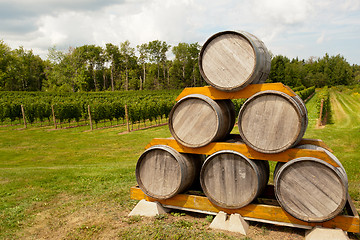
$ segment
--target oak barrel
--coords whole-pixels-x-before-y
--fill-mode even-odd
[[[270,72],[271,64],[271,57],[264,43],[255,36],[244,31],[224,31],[215,34],[208,39],[203,46],[200,52],[199,59],[199,69],[202,76],[207,83],[220,90],[227,91],[236,91],[241,89],[252,83],[263,83],[267,79]]]
[[[205,161],[201,169],[200,176],[200,183],[205,194],[211,202],[221,207],[232,209],[240,208],[252,202],[264,189],[267,184],[269,177],[269,164],[267,161],[259,160],[250,160],[240,153],[230,150],[222,150],[210,155]]]
[[[342,164],[338,158],[332,153],[328,150],[322,147],[310,144],[303,144],[301,145],[297,145],[296,148],[312,150],[317,150],[324,151],[339,167],[336,168],[341,172],[341,173],[345,181],[345,186],[348,186],[348,179],[347,174]],[[280,168],[286,163],[284,162],[277,162],[276,166],[275,167],[273,176],[275,181],[275,177]]]
[[[298,96],[293,97],[278,91],[268,90],[255,94],[245,101],[240,110],[238,118],[238,127],[240,135],[245,143],[257,151],[264,153],[278,153],[296,145],[302,138],[306,130],[308,122],[306,106]]]
[[[211,142],[223,139],[230,133],[234,126],[235,122],[235,113],[234,106],[231,100],[213,100],[206,96],[199,94],[191,94],[179,100],[172,109],[169,115],[169,128],[172,135],[175,139],[183,145],[189,147],[201,147],[206,145]]]
[[[157,145],[149,148],[142,154],[138,160],[136,167],[136,178],[139,186],[146,195],[156,199],[168,199],[188,189],[199,176],[200,169],[203,162],[203,155],[187,154],[180,153],[168,146],[164,145]]]
[[[347,185],[347,177],[345,171],[339,162],[340,167],[335,167],[322,160],[312,157],[301,157],[290,161],[277,167],[274,180],[276,198],[283,209],[295,218],[308,222],[323,222],[331,219],[338,215],[343,209],[346,203],[348,186]],[[301,148],[312,149],[307,146],[301,146]],[[318,150],[320,148],[312,148]]]

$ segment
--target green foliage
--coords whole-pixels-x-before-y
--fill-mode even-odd
[[[185,216],[186,214],[183,212],[171,212],[171,215],[175,217]]]
[[[30,239],[34,237],[48,239],[60,233],[59,238],[98,239],[105,236],[109,239],[248,239],[237,235],[208,230],[207,220],[192,216],[176,217],[168,215],[168,219],[160,217],[154,221],[144,218],[140,221],[129,225],[121,222],[135,205],[137,201],[131,200],[129,196],[129,187],[136,185],[135,170],[136,161],[152,138],[167,138],[170,134],[167,126],[119,135],[125,127],[105,129],[101,131],[86,132],[82,129],[73,128],[66,131],[46,131],[49,129],[37,128],[30,130],[14,131],[12,126],[0,127],[0,199],[0,239]],[[333,106],[335,123],[322,128],[315,128],[315,119],[317,118],[316,95],[306,104],[309,111],[309,124],[305,137],[323,140],[334,152],[346,169],[349,180],[349,193],[359,210],[360,196],[359,190],[360,184],[359,160],[360,146],[360,101],[359,88],[348,88],[340,87],[341,92],[333,87],[328,89],[332,100],[337,102]],[[261,228],[261,224],[256,227],[254,239],[272,235],[273,229]],[[91,93],[90,95],[108,99],[103,94]],[[52,100],[61,97],[50,94]],[[63,94],[62,99],[73,95]],[[178,222],[183,219],[191,223]],[[270,235],[262,236],[262,233]],[[189,228],[185,227],[194,224]]]
[[[197,43],[179,43],[175,46],[171,46],[164,41],[155,40],[137,46],[137,53],[128,40],[116,45],[107,42],[104,48],[96,45],[84,45],[75,48],[71,47],[65,51],[60,51],[53,47],[48,50],[48,60],[44,61],[39,57],[21,47],[12,51],[1,39],[0,44],[0,91],[39,91],[62,92],[75,92],[129,90],[140,90],[181,89],[185,87],[196,87],[203,86],[207,83],[202,79],[199,69],[199,53],[202,47]],[[305,86],[307,88],[313,86],[317,87],[358,84],[360,80],[360,67],[356,65],[350,65],[342,55],[331,56],[326,55],[321,58],[312,57],[307,60],[291,59],[280,55],[272,57],[270,74],[266,82],[281,82],[288,86],[295,87]],[[171,60],[166,58],[170,49],[175,58]]]
[[[321,103],[323,99],[323,101],[322,116],[321,121],[324,121],[326,118],[328,122],[329,122],[331,118],[331,113],[330,96],[329,91],[327,86],[323,88],[317,93],[316,103],[317,109],[318,114],[320,114],[321,108]]]
[[[205,219],[206,219],[207,222],[211,223],[213,221],[214,217],[213,215],[207,215]]]
[[[241,107],[246,100],[247,99],[232,99],[233,104],[234,104],[236,114],[237,113],[239,112]]]
[[[77,123],[82,119],[88,119],[88,104],[91,108],[92,118],[95,123],[106,120],[115,120],[124,119],[125,115],[125,104],[128,104],[129,119],[133,124],[142,121],[150,120],[151,121],[166,117],[167,118],[175,102],[174,98],[180,93],[176,90],[169,90],[165,91],[140,91],[93,93],[56,93],[34,92],[23,93],[17,92],[2,92],[2,96],[0,99],[0,121],[3,122],[7,119],[14,120],[22,117],[21,108],[21,103],[24,106],[26,118],[29,123],[33,123],[37,120],[39,121],[50,120],[52,115],[51,107],[53,104],[56,118],[63,122],[70,122],[74,119]]]
[[[307,88],[296,92],[297,95],[304,101],[315,92],[315,86],[313,86],[308,88]],[[295,89],[294,87],[293,91]],[[299,89],[301,89],[300,87]]]
[[[356,76],[359,76],[359,67],[356,65],[351,66],[342,55],[330,56],[326,53],[325,56],[321,58],[309,58],[307,61],[303,60],[293,59],[291,61],[286,57],[279,55],[272,58],[271,67],[268,82],[281,82],[288,86],[297,87],[304,86],[307,88],[311,86],[320,87],[342,85],[351,85],[357,83]],[[301,91],[297,89],[293,91]]]
[[[298,92],[303,90],[307,88],[306,87],[302,85],[297,87],[292,88],[293,91]]]

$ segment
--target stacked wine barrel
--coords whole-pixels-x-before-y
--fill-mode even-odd
[[[136,168],[136,176],[139,186],[146,195],[156,199],[167,199],[187,190],[199,182],[202,190],[211,202],[223,208],[234,209],[240,208],[254,201],[264,191],[269,179],[269,165],[267,161],[249,159],[241,153],[231,150],[221,150],[209,156],[181,153],[168,146],[156,145],[148,149],[140,156]],[[321,222],[331,219],[341,212],[347,200],[347,175],[337,158],[325,149],[323,149],[339,166],[338,168],[311,156],[294,159],[284,164],[277,164],[274,175],[275,195],[281,207],[294,217],[307,222]],[[308,120],[306,106],[298,96],[291,96],[279,91],[268,90],[256,93],[245,101],[238,114],[238,130],[243,142],[256,151],[267,154],[278,153],[294,147],[319,150],[319,147],[309,145],[297,146],[306,131]],[[207,83],[220,91],[231,92],[240,90],[251,84],[264,83],[270,73],[271,57],[263,42],[253,35],[242,31],[224,31],[211,36],[202,47],[199,58],[200,73]],[[169,116],[169,129],[174,139],[180,144],[194,149],[205,146],[212,142],[226,141],[236,122],[236,114],[231,99],[215,100],[200,94],[191,94],[179,100],[174,106]]]

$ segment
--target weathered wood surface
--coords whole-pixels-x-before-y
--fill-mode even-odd
[[[304,103],[297,98],[291,97],[281,92],[273,91],[270,90],[257,93],[250,98],[243,104],[239,113],[238,124],[239,132],[244,142],[257,151],[265,153],[277,153],[285,150],[295,145],[300,141],[304,134],[307,126],[307,114],[305,106],[300,106]]]
[[[163,200],[157,200],[147,196],[137,187],[132,187],[130,190],[130,195],[131,199],[139,200],[144,199],[148,201],[157,201],[164,205],[179,207],[188,209],[188,210],[218,213],[219,211],[223,211],[229,214],[238,213],[246,218],[251,218],[252,221],[256,221],[257,218],[259,221],[266,220],[305,226],[320,226],[330,228],[339,228],[347,232],[360,233],[360,221],[359,216],[339,215],[332,219],[321,223],[309,223],[295,218],[286,212],[281,207],[261,204],[250,204],[244,207],[237,209],[228,209],[220,207],[212,203],[207,197],[195,195],[183,194],[179,194],[169,199]]]
[[[324,151],[333,161],[337,163],[338,167],[337,168],[341,173],[343,176],[346,182],[346,186],[348,183],[348,179],[346,171],[341,162],[330,150],[323,146],[304,142],[302,144],[298,144],[296,147],[296,148],[303,149],[316,150],[320,151]]]
[[[169,115],[169,128],[173,137],[182,144],[189,147],[199,147],[204,146],[213,141],[221,140],[229,134],[234,126],[235,120],[235,112],[233,104],[230,100],[219,100],[215,101],[205,96],[198,94],[193,94],[185,97],[176,103]]]
[[[327,163],[313,157],[302,157],[290,161],[279,168],[274,179],[276,197],[283,209],[293,216],[301,220],[309,222],[322,222],[330,219],[340,214],[346,203],[347,197],[347,183],[341,171]]]
[[[169,198],[185,190],[191,186],[198,175],[199,175],[202,162],[202,155],[181,154],[175,150],[167,146],[161,145],[157,145],[146,150],[140,157],[137,163],[136,170],[136,175],[137,181],[141,189],[148,195],[157,199],[164,199]]]
[[[248,159],[241,154],[230,150],[217,152],[207,158],[201,169],[200,180],[202,188],[206,196],[214,203],[219,206],[232,209],[245,206],[254,200],[264,189],[267,184],[269,176],[269,165],[267,161],[257,161]]]
[[[269,74],[271,65],[271,57],[264,43],[255,36],[246,32],[240,31],[226,31],[215,34],[208,39],[203,46],[200,52],[199,59],[199,68],[201,74],[207,83],[220,90],[227,91],[235,91],[245,87],[252,83],[260,83],[265,82]]]
[[[272,154],[267,154],[258,152],[254,150],[242,142],[237,141],[235,142],[213,142],[203,147],[195,148],[186,147],[178,142],[172,138],[153,138],[150,142],[145,148],[157,145],[167,145],[173,148],[177,151],[183,153],[202,154],[206,155],[210,155],[216,152],[223,150],[231,150],[235,151],[240,152],[246,157],[252,159],[266,160],[270,161],[281,162],[287,162],[291,160],[296,158],[303,157],[312,156],[322,160],[330,164],[335,167],[339,166],[330,156],[323,151],[318,150],[302,149],[292,148],[280,153]],[[308,143],[326,147],[325,143],[320,140],[316,139],[304,139],[298,144]]]
[[[262,84],[252,84],[240,90],[233,92],[225,92],[217,89],[211,86],[199,87],[195,87],[185,88],[179,95],[176,99],[177,102],[184,97],[191,94],[199,94],[204,95],[214,100],[235,99],[249,98],[255,94],[262,91],[271,90],[282,92],[290,96],[294,96],[296,95],[290,88],[286,86],[281,83],[266,83]]]

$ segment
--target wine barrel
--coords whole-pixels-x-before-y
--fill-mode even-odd
[[[234,106],[231,100],[217,100],[215,101],[206,96],[199,94],[191,94],[179,100],[172,109],[169,115],[169,129],[173,137],[184,146],[197,148],[204,146],[213,141],[217,141],[225,138],[230,133],[234,126],[235,122],[235,113]]]
[[[267,161],[259,160],[250,160],[240,153],[230,150],[222,150],[210,155],[205,161],[201,169],[200,176],[200,183],[205,194],[211,202],[221,207],[231,209],[236,209],[245,206],[254,200],[264,189],[267,184],[269,177],[269,164]]]
[[[223,91],[236,91],[241,89],[252,83],[263,83],[267,79],[270,72],[271,64],[271,57],[264,43],[255,36],[244,31],[224,31],[215,34],[208,39],[203,46],[200,52],[199,59],[199,69],[202,76],[207,83],[216,88]]]
[[[306,130],[308,122],[306,106],[300,98],[296,97],[292,97],[282,92],[270,90],[255,94],[245,101],[240,110],[238,118],[238,124],[239,132],[244,142],[252,148],[263,153],[278,153],[296,145],[302,138]]]
[[[331,219],[338,215],[343,209],[346,203],[348,187],[347,184],[347,177],[345,171],[341,165],[337,168],[329,164],[322,160],[312,157],[301,157],[290,161],[282,165],[277,166],[274,182],[276,198],[283,209],[295,218],[308,222],[323,222]],[[312,149],[307,146],[302,146],[301,148]]]
[[[168,199],[188,189],[199,175],[200,169],[204,159],[203,155],[189,154],[183,154],[166,145],[157,145],[149,148],[139,157],[136,167],[136,178],[139,186],[146,195],[156,199]]]
[[[348,179],[347,174],[342,164],[336,156],[332,153],[326,149],[322,147],[316,145],[308,144],[302,144],[295,147],[300,149],[317,150],[324,151],[339,167],[336,168],[341,172],[341,173],[345,181],[345,186],[348,186]],[[275,179],[276,175],[279,170],[285,163],[286,162],[277,162],[276,166],[275,167],[273,176],[275,182]]]

